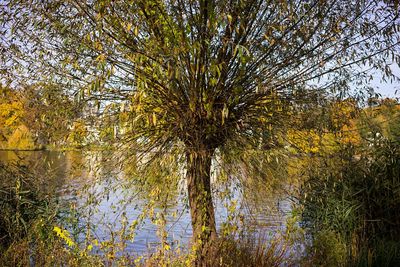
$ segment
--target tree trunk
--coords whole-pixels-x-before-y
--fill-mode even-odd
[[[188,152],[187,155],[187,180],[189,201],[193,233],[193,245],[196,251],[196,256],[195,265],[200,266],[204,265],[204,260],[211,248],[212,242],[217,237],[216,230],[214,210],[212,199],[210,179],[211,167],[211,162],[214,150],[202,150],[204,151]]]

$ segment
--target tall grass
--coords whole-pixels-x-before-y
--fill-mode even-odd
[[[314,243],[309,250],[309,258],[313,258],[315,263],[324,262],[329,265],[328,258],[337,266],[400,266],[400,145],[382,138],[366,146],[363,151],[357,151],[351,148],[346,148],[335,155],[321,159],[309,172],[309,178],[302,187],[303,223],[305,227],[314,239]]]
[[[34,181],[35,178],[31,176],[26,167],[13,164],[5,164],[0,162],[0,177],[1,181],[0,188],[0,207],[1,211],[0,218],[0,244],[3,248],[16,240],[23,238],[28,234],[30,226],[35,219],[49,217],[50,219],[56,215],[50,211],[51,200],[48,195],[41,195]]]
[[[0,262],[2,266],[28,266],[43,261],[43,257],[50,255],[57,242],[52,233],[52,226],[57,217],[58,211],[57,203],[50,193],[42,190],[40,181],[40,177],[35,176],[33,172],[26,167],[15,163],[0,163],[0,236]],[[39,252],[47,250],[46,254]],[[54,244],[51,246],[47,245],[50,243]]]
[[[201,264],[201,266],[208,267],[228,267],[232,266],[239,267],[258,267],[289,266],[295,266],[295,261],[288,257],[290,248],[283,236],[277,236],[272,239],[267,240],[260,238],[256,238],[248,236],[242,239],[231,237],[218,238],[213,244],[212,249]],[[195,252],[189,249],[185,251],[178,250],[167,253],[158,252],[145,258],[142,262],[143,266],[194,266],[193,256]]]

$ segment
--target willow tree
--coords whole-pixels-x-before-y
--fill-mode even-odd
[[[8,1],[1,6],[3,80],[11,79],[14,85],[50,80],[64,86],[65,90],[87,103],[106,104],[124,105],[119,109],[129,113],[129,129],[125,133],[142,153],[167,153],[175,146],[180,146],[182,155],[186,158],[186,177],[194,237],[201,245],[200,251],[204,252],[211,240],[216,237],[216,231],[210,181],[211,166],[216,154],[232,151],[234,147],[245,150],[250,148],[261,149],[268,138],[268,134],[281,123],[288,108],[307,90],[333,93],[348,90],[349,86],[364,86],[369,69],[381,71],[385,78],[394,78],[388,63],[399,62],[399,34],[398,1],[358,0],[292,1],[270,0],[139,0],[44,1]],[[237,157],[238,162],[245,157]]]

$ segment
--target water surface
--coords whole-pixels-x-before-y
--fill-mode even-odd
[[[61,201],[64,206],[78,210],[79,207],[84,207],[84,211],[79,214],[78,219],[74,227],[83,229],[80,238],[88,234],[100,242],[109,240],[113,237],[111,233],[116,233],[122,229],[125,222],[129,224],[140,217],[150,200],[149,193],[138,187],[133,178],[128,176],[121,168],[118,160],[101,152],[84,152],[75,151],[65,152],[43,151],[18,152],[8,151],[0,151],[0,161],[7,162],[16,161],[33,171],[44,176],[44,187],[51,190],[61,197]],[[245,225],[251,225],[255,235],[261,235],[272,234],[284,228],[287,215],[290,211],[291,203],[286,196],[263,192],[259,193],[257,189],[242,190],[238,184],[233,183],[229,187],[230,193],[228,198],[220,199],[221,192],[227,189],[223,186],[214,184],[214,202],[217,225],[218,230],[226,222],[229,214],[228,207],[236,203],[235,214],[242,214],[234,218],[244,222]],[[154,206],[154,213],[164,211],[166,222],[166,229],[168,233],[167,241],[174,246],[180,245],[184,247],[190,240],[192,233],[189,210],[185,192],[185,181],[181,180],[174,191],[169,193],[163,202],[165,192],[160,193],[160,199]],[[147,252],[159,245],[160,239],[157,233],[159,227],[147,217],[136,227],[134,240],[126,243],[126,251],[137,253]],[[87,232],[87,225],[92,230]]]

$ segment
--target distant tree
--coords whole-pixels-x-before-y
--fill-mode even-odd
[[[33,85],[25,86],[21,93],[21,99],[25,113],[24,117],[22,119],[23,123],[29,126],[29,128],[35,136],[35,143],[42,145],[68,145],[67,142],[75,121],[82,115],[80,107],[69,94],[66,94],[62,87],[56,84],[35,84]],[[76,145],[76,139],[74,145]]]
[[[16,90],[8,86],[0,86],[0,134],[2,138],[7,140],[21,125],[25,125],[22,129],[29,131],[32,139],[36,145],[48,145],[49,143],[61,145],[66,140],[73,123],[81,114],[79,106],[61,89],[56,85],[50,85],[37,84],[22,87]]]
[[[0,84],[0,136],[6,140],[18,127],[22,123],[22,119],[25,114],[25,112],[23,108],[23,104],[21,100],[20,95],[16,92],[7,87]]]
[[[393,117],[389,124],[389,132],[391,140],[392,140],[397,143],[400,144],[400,111],[395,115],[397,116]]]
[[[363,109],[357,122],[360,134],[365,141],[370,142],[376,140],[387,139],[392,142],[399,142],[399,138],[400,136],[399,132],[400,112],[400,106],[398,102],[394,99],[387,98],[377,101],[375,106],[374,106]]]
[[[388,98],[380,100],[380,104],[377,108],[375,116],[378,122],[382,123],[382,134],[391,141],[398,143],[400,142],[400,104],[395,99]]]
[[[65,1],[9,1],[0,8],[2,30],[1,39],[3,79],[18,84],[49,80],[58,84],[82,101],[103,107],[111,102],[129,109],[130,125],[124,136],[130,141],[132,152],[147,155],[141,162],[146,163],[150,155],[157,156],[173,151],[184,156],[194,240],[198,247],[199,265],[216,235],[215,220],[210,181],[213,160],[217,154],[234,156],[237,162],[243,161],[246,151],[263,148],[262,143],[270,142],[273,129],[284,122],[291,105],[304,105],[313,100],[306,92],[346,92],[350,85],[363,86],[369,77],[366,69],[382,70],[385,79],[393,79],[388,59],[399,63],[399,26],[398,1],[359,1],[329,0],[323,1],[205,0]]]

